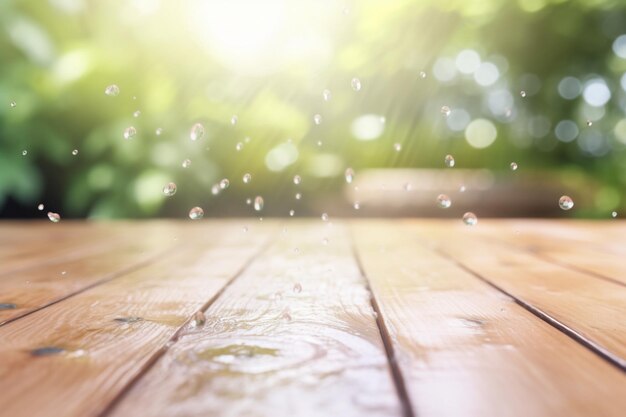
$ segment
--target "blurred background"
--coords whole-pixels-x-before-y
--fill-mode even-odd
[[[0,216],[4,218],[45,218],[48,211],[58,212],[63,218],[185,218],[196,205],[208,216],[432,216],[460,217],[468,210],[480,216],[561,216],[611,218],[626,213],[626,2],[602,0],[356,0],[188,0],[180,3],[161,0],[1,0],[0,5]],[[562,210],[558,199],[567,194],[575,203],[571,210]]]

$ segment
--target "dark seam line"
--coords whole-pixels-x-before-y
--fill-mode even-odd
[[[398,365],[394,348],[386,325],[381,311],[367,276],[356,246],[354,237],[351,226],[348,226],[348,233],[351,244],[352,252],[361,275],[370,294],[370,301],[373,309],[376,315],[376,322],[383,344],[386,354],[390,371],[402,408],[402,415],[405,417],[412,417],[416,416],[410,399],[402,372]]]
[[[111,413],[126,396],[129,391],[143,378],[181,337],[189,322],[193,319],[193,315],[183,323],[163,346],[154,353],[131,380],[122,387],[116,395],[103,409],[103,410],[95,415],[99,417],[103,417]],[[204,312],[209,309],[214,302],[249,268],[251,264],[261,256],[272,244],[274,235],[279,232],[273,232],[270,236],[257,252],[248,259],[233,275],[214,296],[209,299],[199,310]]]
[[[158,252],[154,255],[143,261],[131,266],[122,269],[116,272],[107,275],[106,277],[96,281],[80,289],[65,295],[59,298],[25,312],[19,315],[0,322],[0,327],[25,317],[75,296],[87,291],[93,288],[129,274],[147,266],[157,259],[161,259],[163,255],[180,250],[185,245],[177,247],[171,247]]]
[[[509,297],[519,305],[534,315],[571,338],[572,339],[590,350],[601,358],[622,371],[626,371],[626,361],[612,353],[600,345],[586,338],[582,335],[566,325],[544,312],[540,309],[526,302],[500,287],[457,260],[441,249],[435,247],[434,251],[443,257],[451,261],[460,268]]]

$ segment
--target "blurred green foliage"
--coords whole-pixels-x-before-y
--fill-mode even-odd
[[[443,155],[454,154],[459,167],[505,171],[513,160],[524,170],[547,170],[575,188],[582,180],[597,182],[596,203],[577,215],[601,217],[623,206],[626,178],[625,139],[616,134],[616,126],[625,116],[626,96],[620,82],[626,63],[612,49],[615,39],[626,31],[626,2],[602,0],[496,0],[418,1],[398,0],[269,2],[266,10],[235,0],[238,9],[213,14],[221,2],[136,0],[5,0],[0,2],[0,209],[3,217],[35,217],[39,201],[68,217],[118,217],[185,216],[191,206],[202,206],[208,214],[253,214],[245,198],[264,195],[267,213],[287,214],[286,200],[306,208],[315,197],[336,195],[344,184],[343,170],[350,166],[357,171],[375,167],[443,167]],[[441,57],[455,58],[463,49],[470,49],[499,68],[499,78],[492,86],[479,86],[470,74],[439,80],[434,69]],[[486,149],[475,149],[465,140],[463,130],[450,130],[439,108],[445,105],[466,111],[471,117],[491,120],[497,128],[497,140]],[[567,75],[582,81],[600,77],[605,80],[612,97],[601,109],[589,107],[580,95],[569,101],[559,95],[558,84]],[[372,141],[357,140],[351,127],[354,120],[365,113],[385,117],[383,135]],[[287,142],[295,145],[297,160],[276,173],[268,168],[265,157],[272,149]],[[263,19],[274,19],[277,6],[284,9],[287,25],[280,41],[263,45]],[[508,115],[493,115],[487,96],[497,89],[509,91],[514,100]],[[573,120],[580,128],[578,139],[568,142],[557,140],[554,128],[560,120]],[[188,130],[198,121],[207,129],[204,138],[191,142]],[[178,184],[177,196],[166,199],[160,191],[169,180]],[[230,187],[214,196],[210,189],[223,178],[230,179]],[[104,94],[105,87],[117,84],[121,93],[113,98]],[[123,130],[133,125],[139,133],[130,140],[123,139]],[[363,83],[360,92],[351,89],[351,80],[356,77]],[[293,175],[301,174],[303,183],[294,187]],[[240,181],[245,173],[253,174],[249,185]],[[302,201],[292,202],[296,191],[304,193]],[[326,88],[333,94],[328,102],[321,95]],[[188,169],[180,165],[187,157],[193,162]],[[319,126],[312,119],[316,113],[323,117]],[[394,151],[394,143],[402,144],[401,152]],[[586,126],[590,113],[594,125]]]

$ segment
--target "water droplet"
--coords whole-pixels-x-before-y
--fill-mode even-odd
[[[243,175],[243,182],[247,184],[252,180],[252,178],[251,174],[247,173]]]
[[[294,210],[290,210],[289,213],[289,214],[292,218],[295,214],[295,211]]]
[[[48,347],[43,347],[34,349],[30,352],[34,356],[47,356],[56,355],[64,352],[66,350],[64,349],[59,347],[51,346],[46,346]]]
[[[219,185],[222,190],[228,188],[230,183],[228,179],[225,178],[220,181]]]
[[[573,200],[568,196],[567,195],[563,195],[559,200],[559,205],[562,210],[569,210],[573,208],[574,204]]]
[[[10,105],[11,108],[15,108],[17,105],[18,104],[14,101],[12,101],[11,100]]]
[[[260,211],[263,209],[264,205],[264,201],[262,197],[260,196],[256,196],[254,200],[254,208],[256,211]]]
[[[618,213],[615,211],[614,210],[611,214],[612,217],[615,218],[617,217]]]
[[[221,188],[218,182],[217,184],[212,185],[211,191],[212,195],[218,195],[220,193],[221,189]]]
[[[510,164],[510,168],[512,171],[516,171],[518,168],[518,166],[516,162],[511,162]]]
[[[354,177],[355,173],[353,169],[351,168],[347,168],[344,174],[346,182],[347,183],[349,184],[353,182]]]
[[[42,203],[40,203],[37,208],[38,208],[39,211],[43,211],[44,209],[44,204]]]
[[[419,76],[421,79],[425,79],[427,76],[426,72],[422,71],[420,71]]]
[[[523,90],[520,91],[520,96],[523,98],[527,97],[526,96],[526,92]]]
[[[405,183],[403,187],[406,192],[411,191],[412,187],[413,186],[409,183]]]
[[[451,111],[450,107],[446,106],[442,106],[440,110],[441,113],[446,117],[450,115]]]
[[[283,311],[282,316],[283,320],[287,321],[291,321],[292,320],[292,316],[291,316],[289,308],[288,307]]]
[[[137,131],[136,130],[132,125],[124,130],[123,135],[124,139],[128,140],[132,138],[136,135]]]
[[[329,220],[329,217],[327,213],[322,213],[321,218],[321,219],[325,222]]]
[[[61,216],[57,213],[52,212],[48,212],[47,215],[50,221],[54,223],[58,223],[61,219]]]
[[[300,200],[302,198],[302,194],[300,193],[296,193],[295,195],[295,199],[298,200]]]
[[[247,198],[246,200],[246,204],[249,205],[253,204],[252,203],[252,199],[251,198]]]
[[[302,181],[300,176],[299,175],[295,175],[293,179],[294,184],[299,185],[301,182]]]
[[[320,114],[316,114],[313,116],[313,120],[316,125],[320,125],[322,121],[322,116]]]
[[[249,229],[248,228],[247,226],[244,226],[242,229],[244,233],[247,233]]]
[[[79,151],[76,149],[75,148],[72,152],[73,157],[74,156],[78,155]]]
[[[322,240],[322,244],[324,245],[328,245],[329,241],[329,239],[327,238],[323,238]]]
[[[362,87],[361,81],[357,78],[353,78],[351,81],[351,86],[354,91],[360,91]]]
[[[115,84],[110,84],[112,85],[107,86],[104,91],[105,95],[114,97],[115,96],[119,95],[120,91],[119,87]]]
[[[238,116],[237,115],[233,115],[231,118],[230,122],[233,126],[237,124],[238,120]]]
[[[205,130],[204,126],[200,123],[195,123],[192,127],[190,131],[190,138],[193,142],[194,141],[201,139],[204,135],[205,134]]]
[[[141,111],[140,110],[136,110],[133,114],[133,117],[137,118],[141,115]]]
[[[28,153],[28,151],[27,150],[23,150],[22,152],[22,156],[26,156]]]
[[[157,136],[159,136],[163,133],[163,129],[159,127],[160,128],[157,128],[155,132]]]
[[[171,182],[164,186],[163,191],[164,194],[169,197],[173,196],[176,192],[177,191],[177,187],[175,183]]]
[[[331,90],[325,89],[322,94],[323,96],[324,101],[328,102],[329,101],[331,100],[332,96]]]
[[[360,203],[359,201],[355,201],[353,204],[353,208],[356,210],[359,210],[360,208]]]
[[[243,149],[244,145],[242,142],[238,142],[236,145],[236,151],[241,151]]]
[[[462,193],[466,191],[466,186],[464,185],[462,185],[459,187],[459,191]]]
[[[293,288],[293,292],[296,293],[300,293],[302,291],[302,287],[300,283],[296,283]]]
[[[451,201],[450,197],[444,194],[440,194],[437,198],[437,202],[440,208],[446,209],[450,207],[451,205]]]
[[[393,146],[393,147],[396,152],[400,152],[402,148],[402,145],[399,143],[395,143]]]
[[[586,124],[589,128],[590,127],[593,125],[593,122],[590,120],[587,120]]]
[[[469,226],[473,226],[476,225],[478,221],[477,217],[474,213],[470,212],[466,212],[463,216],[463,218],[462,218],[464,223]]]
[[[193,220],[202,219],[204,215],[204,212],[202,208],[198,207],[193,207],[189,212],[189,218]]]
[[[193,316],[189,324],[193,327],[203,327],[206,322],[206,318],[205,314],[201,311],[197,311]]]
[[[448,154],[448,155],[445,156],[444,161],[445,166],[451,168],[455,166],[455,160],[453,156]]]
[[[184,161],[183,159],[182,166],[183,168],[187,168],[191,166],[191,162],[192,163],[190,159],[185,159]]]

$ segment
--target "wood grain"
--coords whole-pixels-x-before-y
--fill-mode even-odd
[[[302,225],[288,226],[281,238],[239,278],[222,295],[207,311],[207,322],[204,328],[185,334],[167,353],[124,397],[110,415],[116,417],[133,415],[152,416],[276,416],[396,416],[402,413],[387,364],[387,360],[366,287],[352,255],[345,229],[317,221]]]
[[[365,272],[369,279],[386,326],[416,415],[421,416],[621,416],[626,408],[626,375],[583,346],[525,310],[512,300],[428,247],[429,242],[436,243],[465,260],[472,257],[473,264],[483,272],[498,252],[486,252],[484,247],[461,237],[468,232],[468,227],[455,227],[449,222],[389,222],[359,222],[354,225],[354,241]],[[516,262],[515,267],[522,271],[517,276],[515,268],[493,271],[493,279],[514,281],[538,271]],[[558,299],[551,298],[552,305],[559,304]],[[426,244],[418,243],[419,236]]]
[[[562,266],[544,260],[532,254],[495,241],[502,233],[495,230],[493,239],[482,239],[480,228],[472,229],[457,223],[444,225],[433,222],[415,222],[416,236],[434,243],[443,252],[476,274],[545,316],[574,336],[583,340],[596,351],[626,370],[626,320],[619,320],[626,316],[626,288]],[[585,256],[585,250],[581,248],[580,256]]]
[[[258,252],[268,237],[267,227],[255,226],[247,233],[242,232],[241,224],[204,225],[191,234],[181,230],[179,235],[181,248],[146,267],[96,287],[0,328],[0,408],[2,414],[15,417],[28,416],[93,416],[101,413],[165,346],[190,317],[220,290],[254,254]]]

